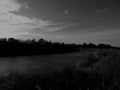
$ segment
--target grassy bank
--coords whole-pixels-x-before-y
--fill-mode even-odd
[[[56,71],[49,74],[35,76],[31,76],[23,75],[19,73],[12,73],[12,72],[6,75],[1,75],[0,80],[0,90],[120,90],[120,65],[120,57],[119,57],[120,55],[118,51],[108,50],[100,50],[102,51],[97,51],[87,52],[86,57],[88,58],[87,62],[84,63],[70,68],[67,68],[60,72]]]

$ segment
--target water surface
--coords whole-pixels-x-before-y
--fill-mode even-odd
[[[73,65],[77,62],[80,61],[81,55],[77,53],[72,53],[74,54],[69,54],[53,55],[48,55],[34,56],[30,56],[14,57],[0,58],[0,73],[16,72],[27,74],[29,73],[32,74],[44,73],[53,71],[54,70],[60,70],[66,67]]]

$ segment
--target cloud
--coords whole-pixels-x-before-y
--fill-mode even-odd
[[[17,11],[21,8],[21,4],[20,4],[15,0],[0,0],[0,13],[4,13],[10,11]]]
[[[109,11],[109,9],[105,8],[103,9],[99,9],[94,12],[97,14],[104,13]]]
[[[0,0],[0,37],[16,37],[20,35],[23,36],[21,35],[25,35],[36,36],[34,35],[36,34],[32,35],[32,32],[29,31],[32,30],[38,29],[43,30],[47,29],[48,31],[52,31],[52,29],[55,30],[55,29],[58,30],[58,28],[61,29],[58,27],[55,26],[59,24],[57,23],[55,23],[49,20],[44,20],[34,17],[30,18],[26,16],[18,15],[17,15],[13,12],[19,12],[22,8],[22,10],[25,9],[29,9],[29,5],[25,2],[26,3],[18,3],[18,1],[16,0]],[[41,33],[36,33],[37,37],[38,36],[40,35],[37,35]]]
[[[89,32],[89,31],[87,32],[83,32],[78,34],[78,36],[76,33],[76,37],[74,37],[76,40],[77,42],[77,39],[80,39],[78,41],[83,42],[81,43],[85,42],[90,43],[90,42],[98,44],[101,43],[105,43],[118,46],[120,45],[119,43],[120,39],[119,36],[120,32],[120,28],[109,28],[105,29],[103,32],[103,30],[94,32]]]

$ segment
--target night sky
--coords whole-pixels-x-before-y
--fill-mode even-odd
[[[89,43],[93,43],[97,44],[101,43],[110,44],[116,46],[120,46],[120,0],[0,0],[0,38],[7,38],[11,37],[23,39],[30,39],[34,38],[36,39],[43,38],[48,40],[57,41],[68,43],[85,43],[83,42]]]

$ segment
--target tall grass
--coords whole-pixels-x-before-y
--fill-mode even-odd
[[[80,65],[79,69],[74,68],[76,67],[68,68],[67,68],[60,72],[56,71],[51,74],[47,74],[40,76],[33,76],[29,77],[24,75],[22,75],[19,73],[12,73],[8,75],[4,76],[1,76],[0,81],[0,90],[120,90],[120,66],[119,55],[110,51],[104,51],[100,52],[99,50],[99,53],[97,57],[93,55],[90,54],[90,56],[88,59],[88,67],[83,65]],[[90,68],[92,69],[89,69]]]

